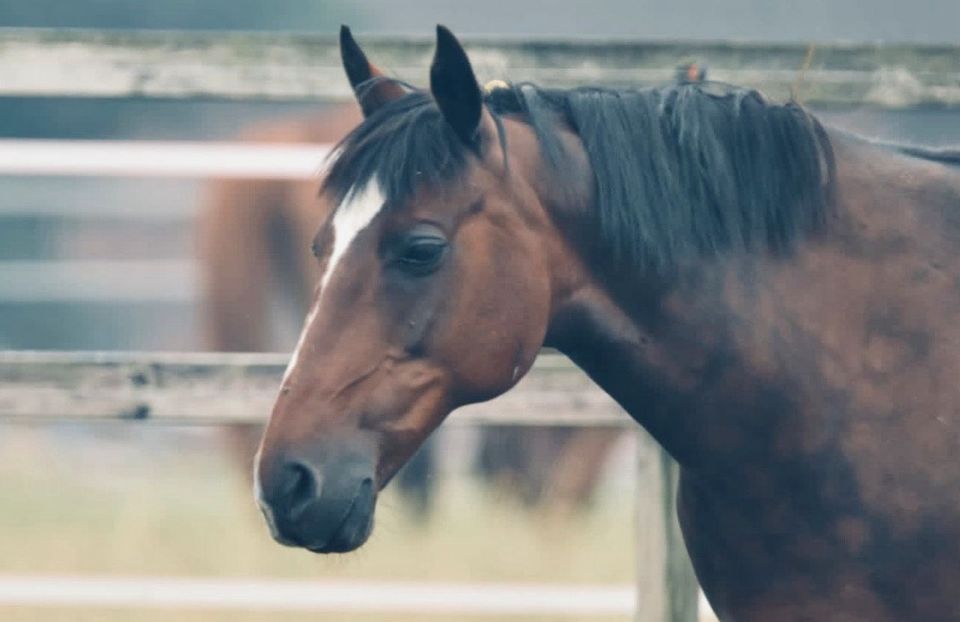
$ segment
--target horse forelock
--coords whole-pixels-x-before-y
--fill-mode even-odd
[[[338,203],[343,201],[353,188],[367,186],[371,180],[376,180],[386,205],[400,205],[409,199],[423,186],[450,182],[466,169],[468,150],[445,121],[430,95],[422,91],[413,91],[403,97],[385,104],[348,134],[336,147],[323,183],[323,190],[330,193]]]

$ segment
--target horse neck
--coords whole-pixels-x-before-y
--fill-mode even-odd
[[[684,340],[684,335],[667,310],[669,295],[674,286],[670,281],[622,270],[609,263],[609,257],[583,234],[592,228],[592,178],[586,156],[566,134],[564,140],[583,170],[568,171],[562,181],[543,175],[546,166],[536,167],[542,177],[533,183],[565,243],[561,246],[568,249],[567,261],[557,261],[561,293],[545,338],[545,345],[559,350],[568,356],[676,457],[686,454],[672,413],[688,410],[693,403],[687,389],[693,382],[685,356],[703,357],[702,348]]]
[[[944,270],[960,270],[955,241],[957,233],[955,207],[960,201],[960,175],[939,164],[906,158],[841,136],[834,137],[837,161],[837,201],[825,232],[797,242],[795,251],[779,258],[759,251],[699,261],[667,277],[653,277],[608,265],[602,252],[587,259],[589,277],[558,308],[548,332],[547,343],[562,350],[683,463],[709,456],[710,435],[724,434],[724,421],[755,415],[755,426],[805,407],[797,384],[823,382],[822,358],[816,353],[838,335],[863,336],[855,314],[843,313],[844,308],[870,313],[870,300],[887,299],[894,308],[909,312],[909,284],[891,276],[891,266],[919,260]],[[851,341],[840,346],[852,352],[861,346]],[[867,289],[881,282],[889,291]],[[945,300],[947,294],[928,294]]]
[[[689,331],[691,324],[675,314],[676,309],[671,309],[671,285],[658,280],[611,278],[591,280],[575,291],[557,310],[549,327],[545,343],[567,355],[670,452],[679,459],[692,454],[681,434],[679,414],[692,411],[695,404],[694,388],[698,385],[697,371],[715,363],[711,342],[698,340],[699,331]]]

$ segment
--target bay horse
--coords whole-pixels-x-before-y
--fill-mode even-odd
[[[325,215],[312,246],[323,273],[261,444],[257,468],[258,499],[276,541],[322,553],[351,551],[371,534],[377,493],[453,408],[505,393],[527,372],[544,343],[567,354],[675,457],[681,468],[677,505],[684,538],[702,588],[721,619],[740,621],[819,620],[959,620],[960,609],[960,243],[960,153],[886,147],[826,127],[797,103],[773,103],[754,91],[717,84],[689,84],[650,89],[546,89],[521,82],[483,92],[459,41],[440,26],[427,92],[385,77],[366,57],[345,27],[340,34],[343,63],[366,118],[339,146],[320,193]]]

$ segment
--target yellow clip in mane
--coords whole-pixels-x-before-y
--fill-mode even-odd
[[[483,87],[484,94],[489,94],[498,89],[505,89],[509,88],[509,84],[503,80],[496,79],[488,81]]]

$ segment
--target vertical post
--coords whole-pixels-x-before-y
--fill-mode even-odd
[[[698,586],[683,542],[676,516],[675,503],[678,475],[678,466],[645,431],[640,430],[637,440],[637,478],[635,496],[636,504],[637,605],[635,622],[698,622]]]

